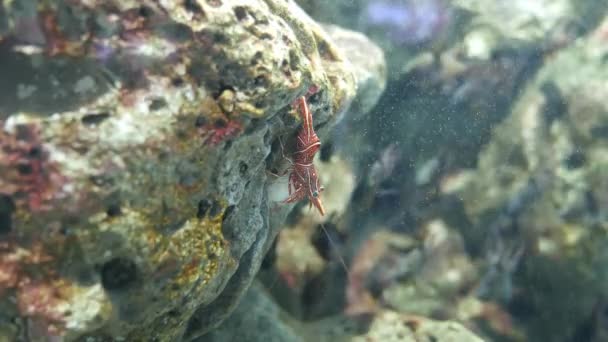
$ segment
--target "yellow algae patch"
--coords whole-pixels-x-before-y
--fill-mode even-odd
[[[77,232],[83,251],[93,260],[99,261],[104,260],[120,255],[137,255],[138,259],[143,260],[154,260],[152,256],[157,250],[163,250],[162,246],[164,242],[163,236],[154,229],[155,225],[150,222],[150,217],[144,213],[128,208],[121,208],[121,212],[120,216],[110,217],[105,213],[100,213],[95,215],[91,218],[90,222],[97,225],[96,229],[81,230]]]
[[[108,218],[101,214],[96,216],[95,220],[98,225],[97,232],[106,232],[110,231],[122,237],[122,248],[114,244],[112,248],[118,254],[137,255],[138,259],[147,261],[149,269],[154,273],[153,278],[163,278],[167,276],[179,287],[174,287],[176,295],[185,293],[192,284],[205,285],[218,271],[218,265],[225,252],[225,245],[222,233],[222,212],[214,217],[192,218],[184,222],[172,235],[168,236],[153,229],[160,222],[152,223],[147,215],[123,207],[120,217]],[[104,256],[104,259],[115,256],[105,253],[104,242],[95,236],[81,236],[83,246],[90,246],[88,250],[101,249],[94,255]]]
[[[218,215],[212,218],[207,217],[199,219],[195,218],[187,221],[170,239],[170,249],[174,251],[182,261],[181,269],[174,281],[182,287],[186,287],[195,283],[199,286],[204,286],[218,273],[219,263],[223,256],[225,251],[224,239],[221,231],[222,225],[222,215]]]

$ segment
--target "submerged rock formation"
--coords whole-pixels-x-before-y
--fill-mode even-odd
[[[0,146],[0,336],[13,340],[56,336],[68,340],[176,341],[194,339],[219,324],[232,310],[249,285],[290,207],[270,202],[267,196],[267,159],[278,136],[290,137],[299,123],[289,104],[313,85],[321,89],[309,100],[317,125],[323,126],[322,138],[339,114],[344,112],[355,95],[356,81],[351,66],[325,32],[291,1],[264,0],[201,0],[170,2],[120,0],[55,2],[15,1],[0,5]]]
[[[606,140],[608,109],[605,99],[608,92],[605,63],[608,23],[606,19],[592,33],[556,54],[540,71],[517,102],[509,118],[495,129],[491,141],[481,153],[478,168],[460,175],[464,181],[458,191],[464,202],[464,207],[473,224],[466,238],[473,244],[478,241],[484,241],[486,274],[480,288],[487,297],[508,301],[523,309],[521,322],[531,340],[543,339],[555,341],[585,340],[602,341],[605,331],[604,325],[592,323],[598,320],[605,305],[607,274],[604,265],[608,262],[606,225],[608,196],[608,184],[605,171],[608,166],[608,147]]]

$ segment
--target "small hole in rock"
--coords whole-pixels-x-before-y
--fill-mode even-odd
[[[322,91],[317,91],[317,92],[311,95],[308,100],[309,103],[316,103],[320,101],[322,96]],[[328,111],[329,108],[324,108],[325,111]]]
[[[176,130],[176,134],[175,135],[178,139],[183,140],[188,138],[188,135],[186,131],[181,129],[177,129],[179,130]]]
[[[545,98],[545,104],[543,110],[543,115],[547,121],[547,125],[548,124],[566,115],[567,111],[568,111],[567,104],[563,97],[562,92],[558,86],[555,82],[546,82],[541,85],[541,90]]]
[[[22,175],[28,175],[32,173],[33,171],[32,167],[30,164],[26,163],[21,163],[17,165],[17,171]]]
[[[244,162],[242,160],[239,164],[239,171],[241,175],[241,176],[245,176],[247,172],[248,168],[248,165]]]
[[[101,112],[103,113],[94,113],[88,114],[84,116],[81,118],[81,122],[85,125],[96,125],[102,122],[110,117],[110,114],[106,112]]]
[[[247,17],[247,10],[245,7],[241,6],[237,6],[234,8],[234,12],[236,17],[238,21],[241,21]]]
[[[263,56],[262,52],[259,51],[255,53],[251,61],[251,65],[255,65],[259,63]]]
[[[102,286],[107,290],[119,290],[124,289],[133,284],[137,277],[137,265],[131,260],[126,258],[118,257],[106,262],[101,269],[101,278]]]
[[[203,127],[207,122],[207,118],[202,115],[197,116],[197,117],[195,121],[195,126],[201,128],[199,127]]]
[[[167,103],[165,99],[163,98],[154,98],[149,105],[149,110],[152,111],[156,111],[163,108],[167,106]]]
[[[159,151],[158,157],[157,155],[158,160],[162,162],[167,161],[167,160],[169,157],[170,156],[168,151],[161,151],[160,153]]]
[[[91,175],[93,176],[89,176],[89,180],[95,185],[100,187],[104,187],[113,185],[114,183],[114,179],[106,175]]]
[[[224,222],[230,215],[233,211],[234,211],[235,207],[234,205],[231,205],[227,207],[222,217],[222,222]]]
[[[140,6],[138,10],[138,14],[140,17],[147,18],[151,17],[154,13],[154,11],[150,8],[146,6]]]
[[[198,202],[197,214],[196,215],[198,219],[205,217],[212,205],[211,201],[210,201],[207,199],[203,199]]]
[[[108,217],[113,217],[120,216],[122,213],[121,208],[119,204],[112,204],[107,208],[106,213]]]
[[[34,146],[33,148],[32,146],[28,153],[28,157],[33,158],[40,158],[42,155],[42,149],[38,146]]]
[[[217,201],[213,201],[210,209],[209,212],[210,217],[215,217],[219,215],[222,211],[222,207],[220,203]]]
[[[184,84],[184,80],[182,78],[176,77],[177,78],[173,78],[171,82],[174,87],[179,87],[183,85]]]
[[[0,235],[9,233],[12,229],[12,215],[16,208],[14,203],[12,199],[5,195],[0,195]]]
[[[254,85],[257,86],[263,87],[263,86],[267,85],[267,80],[265,76],[261,75],[258,75],[254,80]]]
[[[564,162],[566,167],[569,169],[576,169],[580,168],[584,166],[586,162],[586,157],[584,153],[580,151],[575,151],[568,156]]]
[[[289,65],[290,69],[294,70],[298,69],[298,65],[300,64],[300,58],[298,54],[295,50],[290,50],[289,53]]]
[[[226,120],[221,119],[217,119],[214,123],[214,126],[219,129],[219,128],[223,128],[227,127],[227,123]]]
[[[188,11],[197,14],[202,14],[204,13],[203,10],[196,0],[185,0],[184,3],[184,8]]]

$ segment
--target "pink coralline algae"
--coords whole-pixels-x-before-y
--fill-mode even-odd
[[[55,196],[65,182],[64,177],[60,175],[55,164],[49,161],[49,157],[40,139],[38,129],[32,125],[20,125],[15,128],[15,132],[10,134],[2,130],[2,123],[0,120],[0,195],[10,196],[18,206],[24,206],[33,212],[48,210],[47,202]]]
[[[60,305],[63,301],[59,292],[60,284],[56,284],[43,282],[34,282],[29,280],[23,282],[18,289],[17,304],[19,311],[22,316],[29,317],[36,325],[37,330],[41,330],[41,335],[49,335],[53,336],[60,335],[64,327],[65,313],[60,309]]]
[[[233,120],[226,120],[220,119],[215,122],[211,123],[207,123],[199,127],[201,131],[203,137],[204,143],[213,146],[217,145],[222,142],[228,139],[235,137],[242,132],[242,126],[240,122]]]
[[[40,274],[40,268],[53,261],[52,257],[45,252],[43,246],[39,243],[34,243],[30,249],[24,249],[8,239],[0,243],[0,297],[6,295],[12,290],[16,297],[17,308],[22,316],[29,318],[36,329],[46,336],[54,336],[60,334],[63,327],[64,312],[61,311],[60,305],[62,301],[59,291],[61,287],[61,281],[51,279],[58,279],[52,274]],[[39,269],[35,272],[31,270]]]
[[[450,11],[448,6],[442,0],[375,0],[368,3],[363,12],[361,25],[365,28],[378,28],[385,29],[387,35],[391,41],[398,45],[413,45],[425,43],[431,41],[441,32],[447,27],[450,19]]]

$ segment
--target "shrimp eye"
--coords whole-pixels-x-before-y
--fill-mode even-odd
[[[316,198],[318,197],[319,193],[316,191],[315,190],[312,194],[313,197]]]

